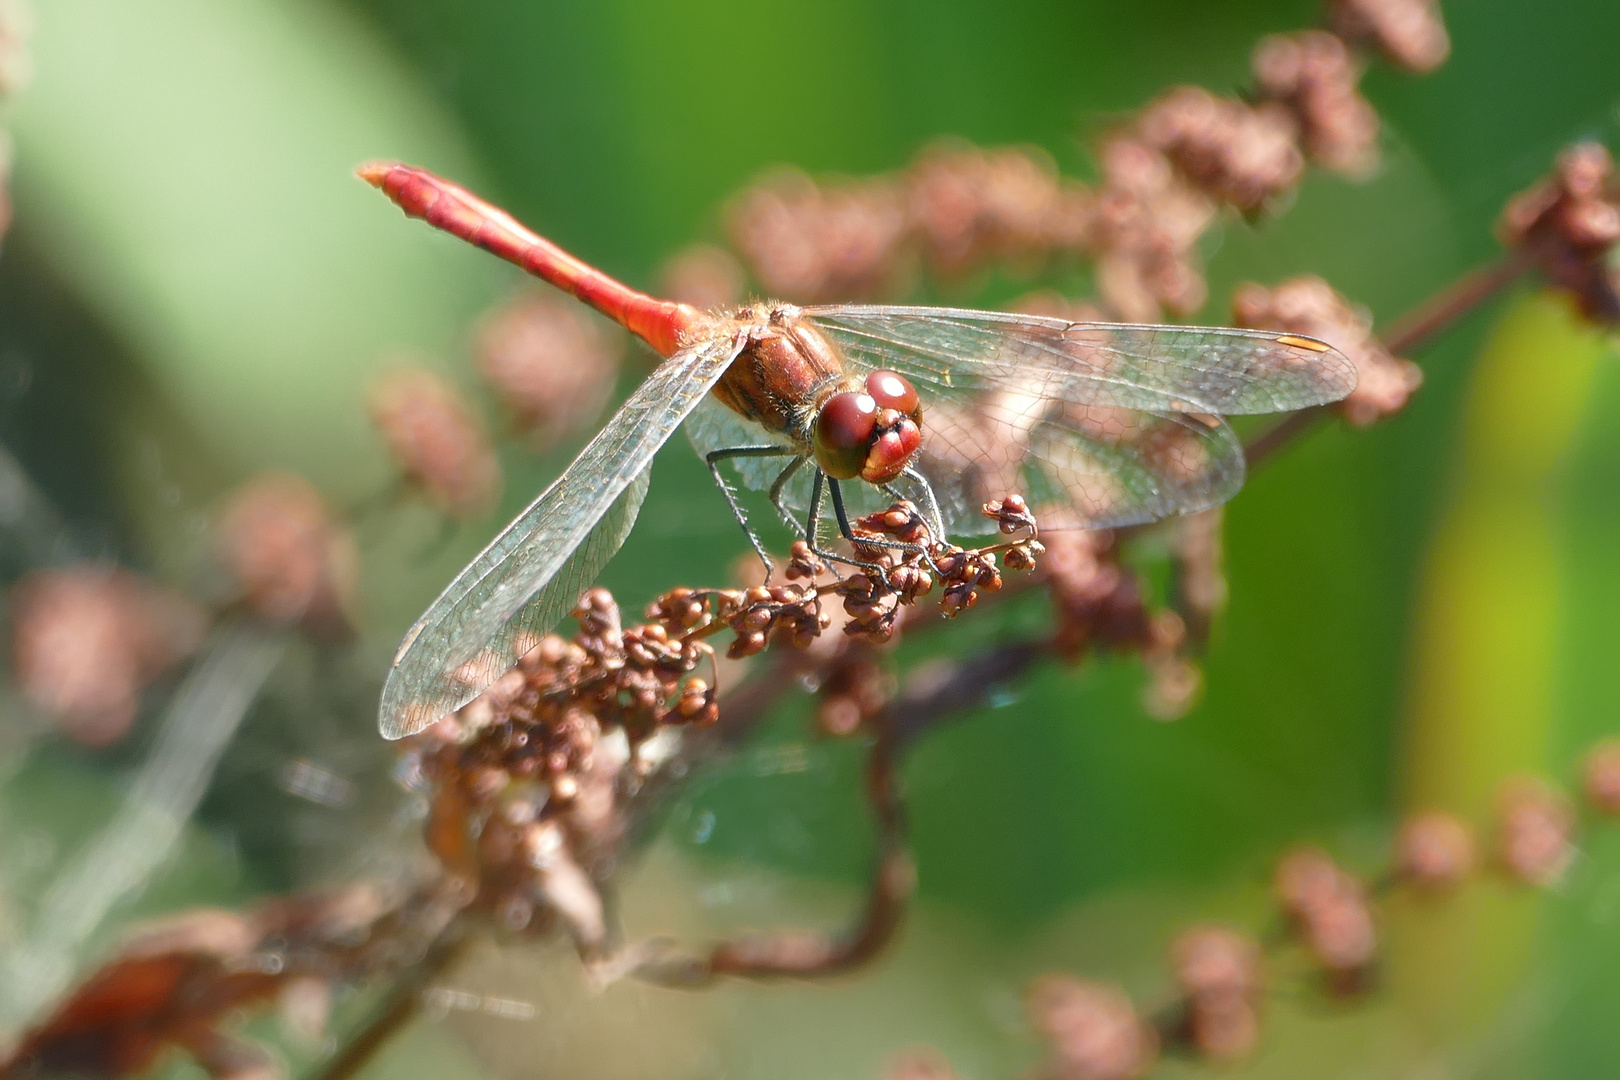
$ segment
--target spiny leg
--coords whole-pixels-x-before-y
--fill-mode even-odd
[[[767,553],[761,540],[750,526],[746,515],[729,483],[723,477],[718,466],[721,461],[738,458],[761,458],[786,456],[794,452],[780,446],[753,446],[720,449],[709,453],[704,457],[715,482],[725,497],[736,519],[765,567],[767,583],[774,574],[774,565]]]
[[[773,483],[769,491],[769,498],[783,520],[802,538],[807,539],[805,531],[791,511],[783,502],[785,486],[803,465],[807,459],[803,456],[798,456],[786,467]]]
[[[824,485],[831,483],[836,494],[838,481],[830,480],[821,469],[816,468],[813,484],[806,529],[806,541],[812,552],[825,561],[843,563],[881,576],[883,568],[876,564],[853,559],[825,550],[820,546],[818,524]],[[843,524],[844,513],[840,497],[835,494],[835,508]],[[853,541],[850,530],[844,525],[843,533]]]
[[[937,574],[943,577],[944,572],[933,559],[927,548],[923,545],[874,536],[856,537],[850,524],[841,491],[840,483],[837,479],[827,478],[835,512],[841,533],[851,544],[869,547],[878,547],[923,554]]]
[[[924,513],[926,522],[932,534],[935,543],[945,543],[947,539],[945,527],[937,499],[930,482],[914,466],[907,466],[900,474],[913,481],[920,489],[924,496]]]

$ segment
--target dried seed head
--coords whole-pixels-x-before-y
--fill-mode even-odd
[[[1186,1035],[1200,1055],[1216,1060],[1231,1061],[1247,1055],[1253,1050],[1259,1035],[1259,1003],[1263,988],[1260,946],[1251,936],[1230,927],[1211,925],[1191,929],[1178,938],[1171,950],[1172,964],[1185,1004]]]
[[[332,518],[324,500],[310,483],[292,473],[263,473],[234,491],[220,516],[216,536],[220,559],[239,584],[246,604],[261,616],[274,622],[298,622],[319,633],[338,633],[353,625],[358,602],[358,555],[352,535]]]
[[[1497,795],[1497,857],[1504,869],[1519,881],[1536,886],[1551,886],[1560,881],[1574,858],[1573,830],[1575,823],[1573,810],[1564,796],[1538,780],[1521,776],[1505,782]]]
[[[1171,90],[1144,108],[1135,125],[1136,134],[1148,146],[1166,155],[1195,187],[1244,212],[1254,212],[1296,185],[1303,173],[1304,161],[1296,141],[1297,123],[1288,109],[1269,104],[1250,106],[1240,101],[1219,98],[1196,86],[1184,86]]]
[[[728,230],[735,248],[770,295],[805,303],[879,296],[891,290],[901,269],[899,258],[907,221],[900,191],[888,180],[853,181],[821,185],[796,170],[782,170],[762,179],[738,197],[727,212]]]
[[[1408,361],[1393,357],[1373,335],[1370,313],[1349,303],[1319,277],[1307,276],[1288,281],[1270,290],[1255,284],[1242,285],[1232,297],[1236,325],[1317,337],[1338,349],[1357,367],[1357,388],[1337,406],[1350,422],[1363,427],[1400,410],[1423,381],[1421,370]]]
[[[714,245],[698,244],[684,249],[669,260],[661,272],[661,294],[679,302],[686,303],[701,310],[716,311],[732,309],[741,303],[744,297],[744,276],[742,268],[729,252]]]
[[[1611,739],[1598,743],[1587,755],[1583,769],[1583,789],[1588,802],[1600,813],[1610,816],[1620,816],[1620,740]]]
[[[1462,820],[1445,812],[1434,811],[1415,815],[1402,824],[1395,841],[1394,873],[1400,878],[1424,889],[1435,890],[1447,889],[1460,883],[1472,869],[1474,860],[1474,844],[1472,832]]]
[[[1615,183],[1612,159],[1605,148],[1594,141],[1572,145],[1560,155],[1554,175],[1511,199],[1498,222],[1498,234],[1505,244],[1527,247],[1536,257],[1543,274],[1573,293],[1589,318],[1610,323],[1620,322],[1620,269],[1609,256],[1620,239],[1620,186]]]
[[[1279,863],[1274,882],[1280,905],[1293,923],[1307,949],[1328,972],[1336,988],[1345,991],[1358,988],[1376,955],[1377,935],[1365,890],[1358,880],[1341,869],[1322,849],[1308,847],[1294,850]]]
[[[144,582],[128,572],[89,564],[34,572],[19,581],[11,593],[12,667],[23,693],[71,737],[90,746],[106,746],[122,737],[134,721],[140,690],[164,670],[196,650],[206,630],[206,617],[195,605],[178,594]]]
[[[573,435],[592,429],[611,395],[625,349],[625,334],[574,300],[535,290],[521,293],[483,318],[477,337],[476,363],[481,374],[508,408],[533,445],[543,449]]]
[[[456,517],[475,517],[494,507],[502,486],[499,464],[480,423],[451,387],[431,371],[410,366],[394,371],[373,388],[369,410],[395,461],[410,482],[419,486],[442,511]]]
[[[1098,156],[1105,183],[1098,195],[1095,224],[1096,272],[1099,292],[1110,310],[1131,321],[1157,322],[1164,307],[1180,314],[1190,314],[1203,305],[1207,292],[1197,251],[1198,240],[1214,221],[1218,207],[1214,200],[1182,177],[1166,154],[1132,135],[1114,135],[1100,146]]]
[[[1409,71],[1420,73],[1432,71],[1443,63],[1449,55],[1449,37],[1440,16],[1438,0],[1329,0],[1329,19],[1336,33],[1347,41],[1371,41],[1389,61]]]
[[[1041,151],[1019,147],[986,151],[957,140],[945,140],[924,148],[907,172],[905,183],[910,220],[930,269],[947,280],[960,279],[993,262],[1026,269],[1036,268],[1053,252],[1080,250],[1090,242],[1092,198],[1083,185],[1059,180],[1055,164]]]
[[[1158,1047],[1153,1028],[1140,1018],[1127,995],[1119,987],[1053,974],[1034,980],[1026,995],[1026,1011],[1032,1025],[1048,1044],[1047,1055],[1036,1073],[1047,1080],[1127,1080],[1144,1075],[1157,1059]]]
[[[1286,35],[1276,35],[1263,39],[1253,52],[1252,65],[1259,91],[1267,99],[1284,104],[1292,110],[1305,147],[1311,158],[1321,166],[1355,177],[1365,177],[1377,166],[1379,118],[1375,109],[1359,93],[1360,68],[1340,38],[1322,31],[1313,30]]]

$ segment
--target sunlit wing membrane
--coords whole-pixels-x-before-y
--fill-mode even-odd
[[[379,720],[381,733],[389,739],[410,735],[465,704],[507,671],[572,609],[628,535],[646,491],[649,467],[657,450],[708,393],[740,349],[740,339],[728,336],[675,353],[652,373],[560,477],[457,576],[407,634],[383,688]]]
[[[806,308],[803,313],[847,354],[863,366],[893,368],[922,386],[958,395],[998,390],[1011,384],[1018,392],[1085,405],[1229,415],[1289,411],[1339,400],[1356,387],[1355,367],[1340,352],[1310,338],[1244,329],[1073,323],[1058,319],[1004,313],[935,308],[838,306]]]
[[[1309,338],[1240,329],[1094,324],[1001,313],[928,308],[830,307],[805,309],[805,316],[840,347],[850,371],[890,368],[909,377],[922,393],[924,441],[916,466],[929,480],[948,528],[959,534],[983,533],[995,527],[978,512],[984,502],[1017,492],[1044,509],[1043,526],[1105,527],[1134,524],[1217,505],[1235,494],[1245,477],[1241,445],[1219,415],[1291,410],[1338,400],[1355,387],[1355,368],[1339,352]],[[795,501],[808,489],[801,481],[789,489]]]

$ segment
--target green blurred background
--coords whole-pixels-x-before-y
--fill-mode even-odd
[[[16,221],[0,259],[0,438],[67,518],[80,546],[184,585],[195,576],[207,516],[233,485],[266,466],[299,470],[340,503],[357,504],[388,486],[388,465],[362,409],[367,381],[403,351],[424,354],[476,394],[468,362],[472,321],[515,284],[516,272],[402,217],[351,173],[367,158],[404,159],[460,179],[573,251],[642,287],[680,245],[719,235],[718,206],[768,164],[853,174],[895,169],[938,135],[1046,147],[1070,175],[1089,176],[1086,136],[1175,82],[1237,92],[1257,38],[1317,22],[1312,2],[819,3],[187,0],[34,0],[33,79],[4,114],[15,144]],[[967,1078],[1016,1075],[1039,1050],[1018,1017],[1020,986],[1047,969],[1119,980],[1146,1002],[1166,992],[1161,951],[1181,925],[1216,916],[1264,928],[1268,864],[1288,843],[1308,838],[1373,871],[1402,812],[1440,805],[1485,823],[1498,780],[1525,771],[1568,782],[1581,749],[1620,726],[1614,614],[1620,607],[1620,379],[1613,352],[1557,298],[1521,288],[1417,354],[1428,381],[1407,411],[1370,432],[1323,428],[1254,477],[1226,518],[1231,600],[1214,633],[1203,704],[1173,725],[1147,719],[1133,660],[1046,668],[920,746],[905,771],[920,878],[918,911],[904,942],[869,971],[823,988],[737,987],[698,997],[626,987],[592,998],[556,953],[489,952],[456,982],[542,1005],[529,1023],[469,1015],[415,1030],[370,1075],[876,1077],[894,1051],[932,1044]],[[1613,140],[1620,118],[1620,8],[1607,0],[1531,5],[1478,0],[1446,6],[1453,57],[1426,78],[1374,67],[1362,85],[1383,116],[1384,167],[1364,184],[1314,175],[1275,219],[1227,223],[1206,239],[1214,322],[1235,284],[1316,272],[1387,322],[1495,251],[1494,216],[1574,138]],[[1564,888],[1540,895],[1486,882],[1441,907],[1389,909],[1379,989],[1351,1006],[1298,993],[1272,1006],[1265,1042],[1241,1076],[1604,1077],[1620,1054],[1620,837],[1596,828]],[[326,880],[379,820],[297,812],[272,779],[289,755],[324,756],[357,776],[386,771],[388,751],[370,735],[371,695],[398,634],[444,580],[567,460],[505,449],[506,503],[425,562],[437,525],[425,510],[397,511],[366,539],[366,638],[339,675],[297,657],[229,754],[183,855],[119,920]],[[775,776],[753,750],[693,783],[627,888],[626,919],[646,930],[706,930],[851,912],[870,851],[855,747],[815,746],[807,771]],[[743,545],[698,461],[679,446],[661,457],[640,527],[604,579],[629,607],[674,584],[721,582]],[[14,753],[0,816],[14,892],[49,876],[50,857],[19,856],[19,837],[43,835],[60,854],[104,817],[141,744],[99,756],[42,739]],[[927,647],[959,653],[1045,615],[1036,602],[963,623]],[[761,745],[804,739],[805,699],[789,698]]]

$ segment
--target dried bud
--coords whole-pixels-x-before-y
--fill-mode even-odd
[[[1024,499],[1018,495],[1010,495],[999,501],[985,504],[980,508],[984,516],[996,521],[1001,534],[1008,535],[1021,531],[1026,531],[1032,534],[1036,531],[1036,520]]]
[[[1154,1029],[1140,1018],[1127,995],[1115,986],[1053,974],[1036,979],[1026,994],[1026,1010],[1032,1025],[1048,1044],[1048,1053],[1036,1073],[1045,1080],[1127,1080],[1144,1075],[1156,1061],[1158,1049]]]
[[[1439,12],[1438,0],[1329,0],[1330,22],[1338,35],[1348,41],[1370,40],[1389,61],[1409,71],[1420,73],[1432,71],[1443,63],[1449,55],[1449,38]]]
[[[1083,186],[1059,180],[1054,163],[1041,151],[1014,147],[985,151],[964,142],[948,140],[925,147],[906,174],[906,195],[910,218],[930,268],[945,279],[958,279],[994,261],[1028,269],[1037,266],[1052,252],[1079,250],[1089,243],[1092,198]]]
[[[274,622],[300,622],[320,633],[337,633],[352,625],[358,601],[358,556],[352,535],[333,520],[323,499],[311,484],[292,473],[263,473],[233,492],[219,519],[216,541],[222,562],[240,585],[245,603],[261,616]]]
[[[1451,814],[1435,811],[1412,816],[1402,825],[1395,840],[1394,872],[1401,879],[1428,890],[1443,890],[1459,884],[1472,869],[1474,858],[1473,834],[1465,823]]]
[[[811,581],[829,572],[827,566],[812,550],[805,540],[795,540],[792,545],[785,575],[790,581],[797,580]]]
[[[1297,124],[1288,109],[1269,104],[1251,106],[1236,100],[1218,98],[1201,88],[1186,85],[1169,91],[1145,108],[1135,124],[1139,138],[1148,146],[1165,154],[1194,186],[1243,212],[1254,212],[1297,184],[1303,172],[1303,159],[1296,142]]]
[[[846,652],[825,678],[819,689],[816,710],[818,725],[828,736],[841,737],[855,733],[863,722],[877,715],[894,694],[894,682],[890,673],[864,650],[853,649]]]
[[[1340,350],[1356,366],[1358,381],[1356,388],[1338,407],[1350,422],[1362,427],[1400,410],[1422,382],[1422,371],[1408,361],[1393,357],[1373,335],[1371,317],[1365,310],[1352,305],[1320,278],[1307,276],[1285,282],[1271,290],[1255,284],[1240,286],[1233,298],[1233,315],[1238,326],[1279,331],[1316,337]]]
[[[1214,200],[1182,177],[1165,154],[1136,137],[1120,135],[1106,140],[1098,152],[1105,183],[1098,196],[1095,221],[1096,271],[1099,292],[1111,310],[1132,321],[1158,322],[1165,307],[1179,314],[1189,314],[1201,307],[1207,295],[1196,243],[1214,220],[1218,206]]]
[[[835,183],[822,187],[799,171],[783,170],[766,177],[741,194],[726,214],[732,243],[771,295],[804,303],[883,295],[892,290],[899,271],[899,254],[906,227],[905,212],[900,192],[887,180]]]
[[[1261,40],[1253,55],[1252,66],[1260,92],[1268,99],[1282,103],[1292,109],[1305,146],[1312,159],[1326,168],[1355,177],[1367,176],[1377,164],[1379,119],[1376,110],[1358,93],[1360,70],[1341,39],[1329,33],[1314,30],[1287,35],[1275,35]]]
[[[1573,293],[1589,318],[1613,323],[1620,322],[1620,270],[1609,257],[1620,238],[1620,191],[1614,183],[1612,159],[1605,148],[1593,141],[1572,145],[1560,155],[1554,176],[1515,196],[1507,205],[1498,224],[1498,234],[1505,244],[1528,247],[1549,279]]]
[[[370,399],[370,415],[388,444],[392,456],[409,481],[421,487],[442,511],[456,517],[474,517],[492,508],[501,493],[501,475],[494,451],[477,419],[446,382],[424,368],[402,368],[376,384]]]
[[[1251,1053],[1259,1037],[1259,1002],[1263,990],[1260,946],[1252,937],[1229,927],[1211,925],[1192,929],[1180,936],[1172,948],[1172,963],[1185,1003],[1185,1035],[1202,1056],[1226,1062]]]
[[[1281,906],[1297,930],[1305,946],[1328,973],[1336,989],[1347,992],[1358,988],[1376,955],[1377,937],[1370,906],[1361,882],[1338,867],[1326,853],[1317,848],[1296,849],[1279,863],[1275,877],[1275,887]]]
[[[480,373],[500,397],[535,447],[545,449],[572,435],[591,429],[610,397],[626,345],[623,333],[570,298],[559,298],[551,292],[526,291],[484,317],[477,338],[477,363]]]
[[[707,616],[707,605],[703,594],[686,587],[678,587],[656,599],[646,610],[646,616],[662,624],[671,631],[682,632],[700,625]]]
[[[691,305],[702,310],[716,311],[730,309],[740,304],[744,296],[744,275],[741,267],[730,253],[714,245],[701,244],[691,246],[678,253],[666,263],[661,274],[661,293],[671,299]]]
[[[1620,816],[1620,741],[1611,739],[1599,743],[1587,755],[1583,771],[1583,786],[1586,797],[1591,806],[1599,812],[1609,816]]]
[[[97,748],[121,739],[134,721],[140,690],[164,670],[198,649],[206,629],[206,617],[194,604],[175,593],[144,582],[127,571],[84,565],[30,573],[15,586],[11,594],[12,666],[23,693],[75,740]]]
[[[1574,814],[1566,798],[1539,781],[1528,778],[1517,778],[1504,783],[1498,795],[1497,818],[1497,858],[1510,875],[1525,883],[1538,886],[1551,886],[1561,880],[1575,855],[1573,843]]]

